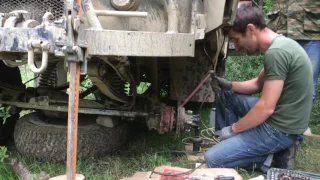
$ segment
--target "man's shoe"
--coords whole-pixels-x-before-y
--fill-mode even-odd
[[[287,169],[291,170],[294,169],[295,158],[296,152],[298,148],[299,144],[299,141],[296,141],[292,146],[288,148],[278,152],[274,154],[275,167],[283,169]]]

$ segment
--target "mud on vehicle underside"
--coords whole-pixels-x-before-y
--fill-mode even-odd
[[[80,95],[80,106],[79,113],[98,115],[102,123],[107,115],[113,119],[119,117],[129,120],[145,120],[150,129],[155,129],[162,133],[177,129],[178,131],[186,129],[192,120],[192,114],[185,111],[183,107],[170,106],[165,104],[169,99],[181,103],[207,74],[212,69],[218,74],[224,74],[224,61],[227,41],[220,30],[222,26],[232,21],[238,4],[237,0],[223,0],[219,1],[205,0],[82,0],[83,15],[77,17],[76,13],[79,8],[73,0],[62,1],[36,0],[25,1],[21,0],[2,0],[0,10],[0,58],[5,65],[12,68],[27,64],[35,75],[37,82],[33,88],[15,87],[0,81],[0,104],[40,111],[49,116],[62,116],[66,114],[68,103],[68,83],[67,76],[68,62],[72,61],[81,62],[81,81],[88,79],[94,84]],[[193,97],[190,101],[197,102],[213,102],[215,98],[211,88],[210,83],[206,82]],[[138,94],[136,87],[142,82],[147,82],[152,85],[142,94]],[[95,100],[89,100],[83,99],[90,93],[95,94]]]

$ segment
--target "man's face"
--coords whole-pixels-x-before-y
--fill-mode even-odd
[[[253,35],[253,34],[247,31],[245,35],[242,35],[244,34],[237,32],[235,32],[232,30],[229,31],[229,36],[230,38],[234,43],[236,50],[243,53],[250,55],[251,55],[257,52],[258,48],[257,45],[256,40]]]

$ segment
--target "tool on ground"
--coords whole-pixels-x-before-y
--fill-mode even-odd
[[[184,179],[187,180],[234,180],[234,177],[232,176],[221,176],[214,178],[210,177],[198,176],[193,176],[190,178]]]
[[[287,180],[319,180],[320,178],[320,174],[313,173],[302,171],[294,170],[280,169],[276,168],[272,168],[268,170],[266,180]]]

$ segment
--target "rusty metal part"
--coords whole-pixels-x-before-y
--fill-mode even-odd
[[[78,130],[78,114],[79,102],[80,80],[80,64],[75,62],[70,62],[69,64],[70,82],[70,86],[69,84],[70,90],[68,107],[68,133],[67,154],[67,175],[68,179],[72,180],[75,179],[76,170],[77,150],[77,146],[78,136],[77,138]]]
[[[149,113],[143,112],[135,112],[125,111],[113,110],[99,109],[79,108],[79,113],[82,114],[102,115],[112,116],[129,117],[133,118],[134,117],[145,117],[149,115]],[[35,109],[51,111],[66,112],[68,112],[68,110],[66,106],[55,106],[57,105],[44,106],[32,105],[28,103],[18,102],[8,101],[4,101],[0,100],[0,104],[5,104],[19,107],[27,109]]]
[[[165,106],[162,113],[162,116],[160,124],[160,132],[169,132],[171,121],[171,117],[172,107],[166,106]]]
[[[124,80],[130,83],[131,83],[132,79],[129,77],[133,75],[129,72],[127,67],[131,64],[130,63],[127,56],[121,56],[117,57],[111,57],[105,58],[107,57],[102,57],[103,61],[105,62],[112,67],[122,80]]]
[[[170,79],[172,86],[170,86],[170,97],[175,100],[179,100],[182,101],[188,97],[193,90],[194,90],[207,74],[208,71],[212,70],[212,64],[205,55],[203,48],[197,46],[194,58],[185,57],[177,58],[171,58],[169,64],[170,62],[170,73],[171,79]],[[198,91],[189,101],[196,102],[207,102],[212,103],[215,99],[215,95],[211,87],[210,83],[204,83]],[[210,55],[215,54],[211,50]]]
[[[66,93],[65,95],[53,92],[49,92],[50,96],[42,96],[34,97],[30,98],[29,103],[31,105],[44,106],[57,105],[61,105],[68,104],[68,96]],[[99,109],[103,109],[104,107],[103,105],[97,102],[90,100],[83,99],[79,99],[79,106],[80,108]]]
[[[166,105],[163,109],[162,114],[159,131],[161,133],[169,132],[171,128],[171,124],[174,119],[172,119],[174,112],[174,111],[173,107],[167,106]]]
[[[177,127],[179,124],[179,130],[180,132],[184,131],[184,122],[188,121],[187,120],[185,110],[185,108],[180,106],[181,107],[178,107],[179,118],[181,119],[177,119]]]
[[[206,76],[193,91],[184,101],[181,105],[182,108],[192,97],[193,97],[196,92],[197,94],[197,92],[200,88],[211,76],[211,75],[214,71],[211,70]]]
[[[111,68],[107,68],[107,64],[102,61],[92,61],[88,63],[88,78],[91,80],[94,85],[96,85],[101,92],[108,97],[112,99],[121,102],[126,103],[129,101],[124,93],[125,83]]]
[[[83,56],[81,48],[76,44],[75,39],[73,24],[72,24],[74,19],[72,14],[77,13],[77,15],[81,15],[81,9],[68,9],[69,13],[66,17],[66,21],[67,39],[66,46],[64,46],[64,51],[66,55],[65,60],[68,64],[68,69],[70,76],[69,90],[68,115],[68,124],[67,147],[67,180],[76,180],[77,151],[78,135],[78,123],[79,105],[80,83],[80,62],[83,61]],[[77,0],[75,6],[77,7],[81,7],[81,0]]]

